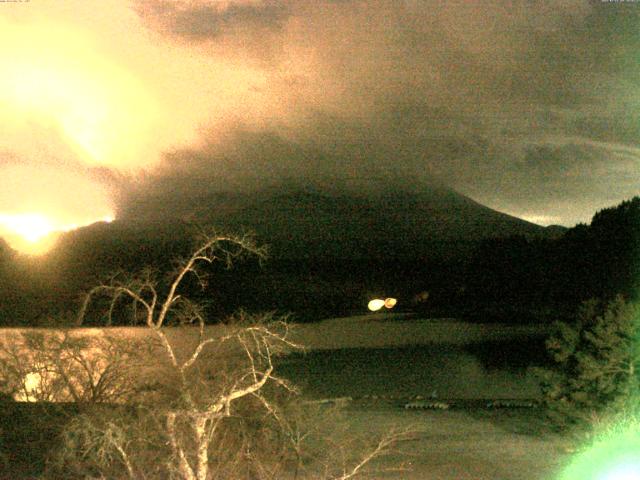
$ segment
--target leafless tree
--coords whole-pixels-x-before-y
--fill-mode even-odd
[[[114,415],[103,412],[98,416],[81,416],[72,423],[65,433],[66,437],[58,466],[63,469],[72,466],[77,475],[103,478],[167,478],[185,480],[205,480],[229,478],[265,479],[310,478],[305,453],[310,437],[301,416],[292,415],[289,407],[297,391],[288,381],[276,375],[274,361],[280,354],[303,348],[292,340],[286,319],[273,314],[251,315],[241,312],[224,324],[208,328],[202,307],[185,296],[180,287],[188,276],[193,276],[203,288],[208,280],[199,267],[219,261],[229,264],[248,253],[263,259],[266,253],[250,237],[204,235],[192,255],[178,262],[168,283],[163,284],[148,271],[125,279],[117,275],[109,282],[92,288],[86,296],[78,317],[78,324],[82,325],[95,300],[107,298],[106,314],[109,320],[125,299],[132,303],[154,341],[146,366],[136,373],[137,390],[129,402],[130,408],[121,409]],[[366,465],[388,452],[391,446],[407,436],[407,432],[396,432],[384,437],[353,462],[324,461],[324,478],[347,480],[362,475]],[[170,325],[193,326],[187,329],[173,329]]]
[[[105,402],[119,402],[129,397],[134,390],[129,371],[135,367],[139,345],[124,337],[108,334],[97,336],[90,336],[70,330],[60,330],[51,332],[39,331],[31,331],[18,332],[0,341],[0,378],[3,384],[4,393],[23,401],[74,402],[81,405]]]
[[[242,321],[219,328],[217,334],[207,334],[203,308],[180,293],[180,286],[188,275],[193,275],[203,288],[207,280],[198,268],[202,263],[210,264],[220,260],[228,264],[247,253],[263,258],[266,253],[248,237],[210,235],[203,238],[198,248],[187,258],[178,263],[165,293],[161,291],[158,280],[146,271],[123,282],[114,278],[110,283],[95,287],[87,295],[81,309],[78,320],[82,323],[93,298],[99,295],[110,297],[108,313],[110,318],[119,301],[125,296],[143,313],[144,322],[158,341],[170,369],[170,375],[176,382],[156,393],[164,396],[161,400],[166,406],[164,413],[164,428],[171,451],[171,468],[183,480],[205,480],[210,477],[211,443],[222,420],[233,416],[235,404],[241,399],[250,396],[261,401],[267,412],[277,415],[261,392],[270,381],[286,389],[291,389],[288,383],[274,375],[273,357],[285,349],[300,348],[288,338],[288,326],[283,320],[270,317],[262,318],[262,322],[250,325]],[[202,381],[203,357],[223,359],[220,352],[236,358],[239,351],[245,357],[244,368],[220,369],[217,373],[217,382]],[[196,342],[182,348],[167,332],[169,322],[184,325],[191,324],[197,328],[198,336]],[[124,451],[124,446],[119,446],[123,462],[132,478],[140,478]],[[173,393],[175,398],[168,398],[167,392]]]

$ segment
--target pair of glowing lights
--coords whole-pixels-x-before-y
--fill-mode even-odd
[[[378,311],[383,308],[389,309],[393,308],[397,303],[397,299],[393,298],[387,298],[385,299],[375,299],[371,300],[368,304],[368,309],[371,311]]]

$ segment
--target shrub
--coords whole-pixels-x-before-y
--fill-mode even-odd
[[[47,332],[43,331],[23,331],[9,336],[0,342],[0,391],[5,395],[21,401],[74,402],[82,404],[123,401],[132,391],[131,373],[138,367],[137,360],[141,345],[123,336],[106,333],[97,336],[67,329]]]

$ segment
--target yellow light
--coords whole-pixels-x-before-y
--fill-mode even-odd
[[[90,221],[79,224],[64,224],[57,222],[53,219],[38,213],[24,213],[22,214],[0,214],[0,235],[5,236],[10,246],[25,253],[34,254],[40,254],[46,252],[53,244],[58,234],[76,229],[94,222]],[[102,221],[109,222],[113,221],[113,217],[109,216],[105,216]]]
[[[379,299],[372,299],[368,304],[368,309],[371,311],[377,311],[384,307],[385,305],[385,300]]]
[[[55,230],[55,228],[50,220],[39,214],[16,214],[14,215],[0,214],[0,225],[16,234],[20,236],[29,243],[35,243]]]
[[[397,299],[393,298],[386,298],[384,301],[384,307],[388,309],[390,309],[394,307],[397,303]]]
[[[22,389],[14,395],[14,400],[21,402],[37,402],[42,391],[42,386],[43,380],[42,375],[38,372],[30,372],[25,377],[23,381],[23,389]]]
[[[71,32],[47,23],[15,26],[0,20],[0,64],[2,71],[0,78],[0,102],[3,106],[3,116],[13,124],[20,119],[27,128],[32,121],[60,130],[84,160],[120,166],[129,164],[144,152],[149,135],[157,124],[159,113],[155,104],[140,82],[128,72],[93,49],[87,33],[76,31]]]

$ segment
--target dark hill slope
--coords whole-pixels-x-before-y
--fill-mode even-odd
[[[345,188],[328,191],[287,188],[245,193],[214,193],[188,200],[143,198],[135,202],[112,223],[99,223],[64,234],[52,252],[37,262],[47,300],[43,301],[35,293],[33,301],[23,302],[30,312],[60,310],[76,311],[79,294],[116,270],[137,271],[146,266],[156,267],[161,272],[172,266],[172,260],[189,252],[194,225],[213,226],[220,232],[255,232],[259,242],[269,246],[270,260],[260,269],[253,262],[246,262],[229,272],[219,270],[209,291],[195,294],[214,305],[212,315],[225,314],[242,305],[258,310],[273,309],[297,312],[312,318],[341,314],[364,308],[370,295],[399,294],[406,304],[411,294],[424,290],[432,292],[432,297],[448,303],[449,291],[454,292],[465,280],[464,264],[479,241],[490,238],[516,236],[545,238],[558,233],[485,207],[455,192],[441,188],[417,191],[378,191],[366,194],[349,193]]]
[[[167,224],[176,225],[184,221],[215,226],[224,231],[254,231],[261,242],[268,243],[275,258],[301,259],[365,259],[373,257],[412,258],[427,258],[442,254],[453,243],[467,243],[486,238],[519,235],[531,237],[545,237],[549,232],[542,227],[490,209],[456,192],[440,188],[418,192],[382,192],[362,195],[313,191],[268,190],[251,193],[218,193],[195,199],[183,208],[155,208],[153,199],[137,205],[123,215],[121,223],[135,225],[144,230],[163,230]]]

